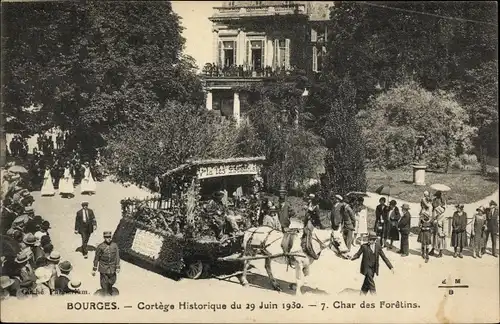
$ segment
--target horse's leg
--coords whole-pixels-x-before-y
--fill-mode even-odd
[[[295,285],[296,295],[302,295],[301,288],[303,284],[303,265],[301,261],[297,260],[295,263],[296,277],[296,283]]]
[[[273,288],[278,291],[282,291],[281,287],[275,279],[272,273],[271,264],[271,260],[270,258],[266,258],[265,261],[265,268],[272,285]]]
[[[247,273],[250,262],[247,260],[244,261],[244,262],[242,274],[240,277],[240,282],[243,286],[247,286],[248,284],[247,277]]]

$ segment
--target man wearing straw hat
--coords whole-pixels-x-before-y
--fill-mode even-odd
[[[50,295],[52,294],[52,290],[49,285],[49,280],[50,280],[52,276],[52,271],[44,267],[39,267],[41,268],[36,269],[35,274],[37,278],[36,283],[35,293],[38,295]]]
[[[374,278],[379,272],[379,258],[380,256],[390,270],[394,273],[394,269],[392,265],[385,255],[380,244],[377,241],[377,235],[375,232],[371,231],[368,236],[369,242],[361,245],[358,251],[351,259],[353,261],[357,259],[362,255],[362,259],[360,269],[360,273],[365,276],[363,284],[361,288],[361,293],[366,295],[369,291],[372,295],[376,293],[376,289],[375,285]]]
[[[104,295],[113,295],[113,286],[115,283],[117,278],[117,274],[120,270],[120,259],[118,245],[112,241],[112,235],[111,231],[105,231],[103,234],[104,238],[104,242],[98,245],[96,249],[92,272],[92,276],[95,276],[95,273],[98,269],[100,273],[100,282]]]
[[[77,294],[80,293],[81,282],[77,280],[70,280],[72,281],[68,282],[68,289],[69,289],[71,293]]]
[[[15,281],[7,276],[1,276],[0,279],[0,288],[1,286],[0,295],[0,300],[2,300],[2,301],[7,299],[11,296],[15,296],[15,294],[11,293],[12,289],[10,288],[14,286]]]

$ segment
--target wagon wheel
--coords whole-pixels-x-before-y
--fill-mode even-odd
[[[186,265],[185,272],[186,276],[191,279],[199,279],[203,273],[204,267],[204,263],[200,260],[196,260],[191,262],[190,262]]]

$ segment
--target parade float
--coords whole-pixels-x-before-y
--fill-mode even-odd
[[[220,258],[241,252],[242,232],[248,228],[257,225],[262,183],[260,172],[264,157],[249,157],[218,160],[192,160],[164,173],[159,179],[161,197],[142,199],[125,199],[121,201],[122,218],[114,234],[114,241],[118,244],[121,253],[134,259],[139,259],[149,265],[166,271],[182,273],[189,278],[198,279],[213,264]],[[213,231],[213,220],[205,208],[212,198],[213,192],[226,192],[224,201],[227,215],[220,215],[231,217],[238,225],[239,229],[238,233],[230,233],[224,229],[222,238]]]

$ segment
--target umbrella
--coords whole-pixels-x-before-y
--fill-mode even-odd
[[[377,193],[377,194],[390,196],[391,191],[391,187],[388,185],[381,185],[381,186],[377,188],[375,192]]]
[[[451,190],[452,189],[448,186],[443,184],[434,184],[430,186],[430,188],[437,191],[441,191],[446,192]]]
[[[368,197],[368,194],[365,192],[361,192],[353,191],[355,192],[350,192],[346,194],[346,197]]]
[[[22,166],[18,165],[14,165],[9,168],[8,171],[14,173],[28,173],[27,169]]]

